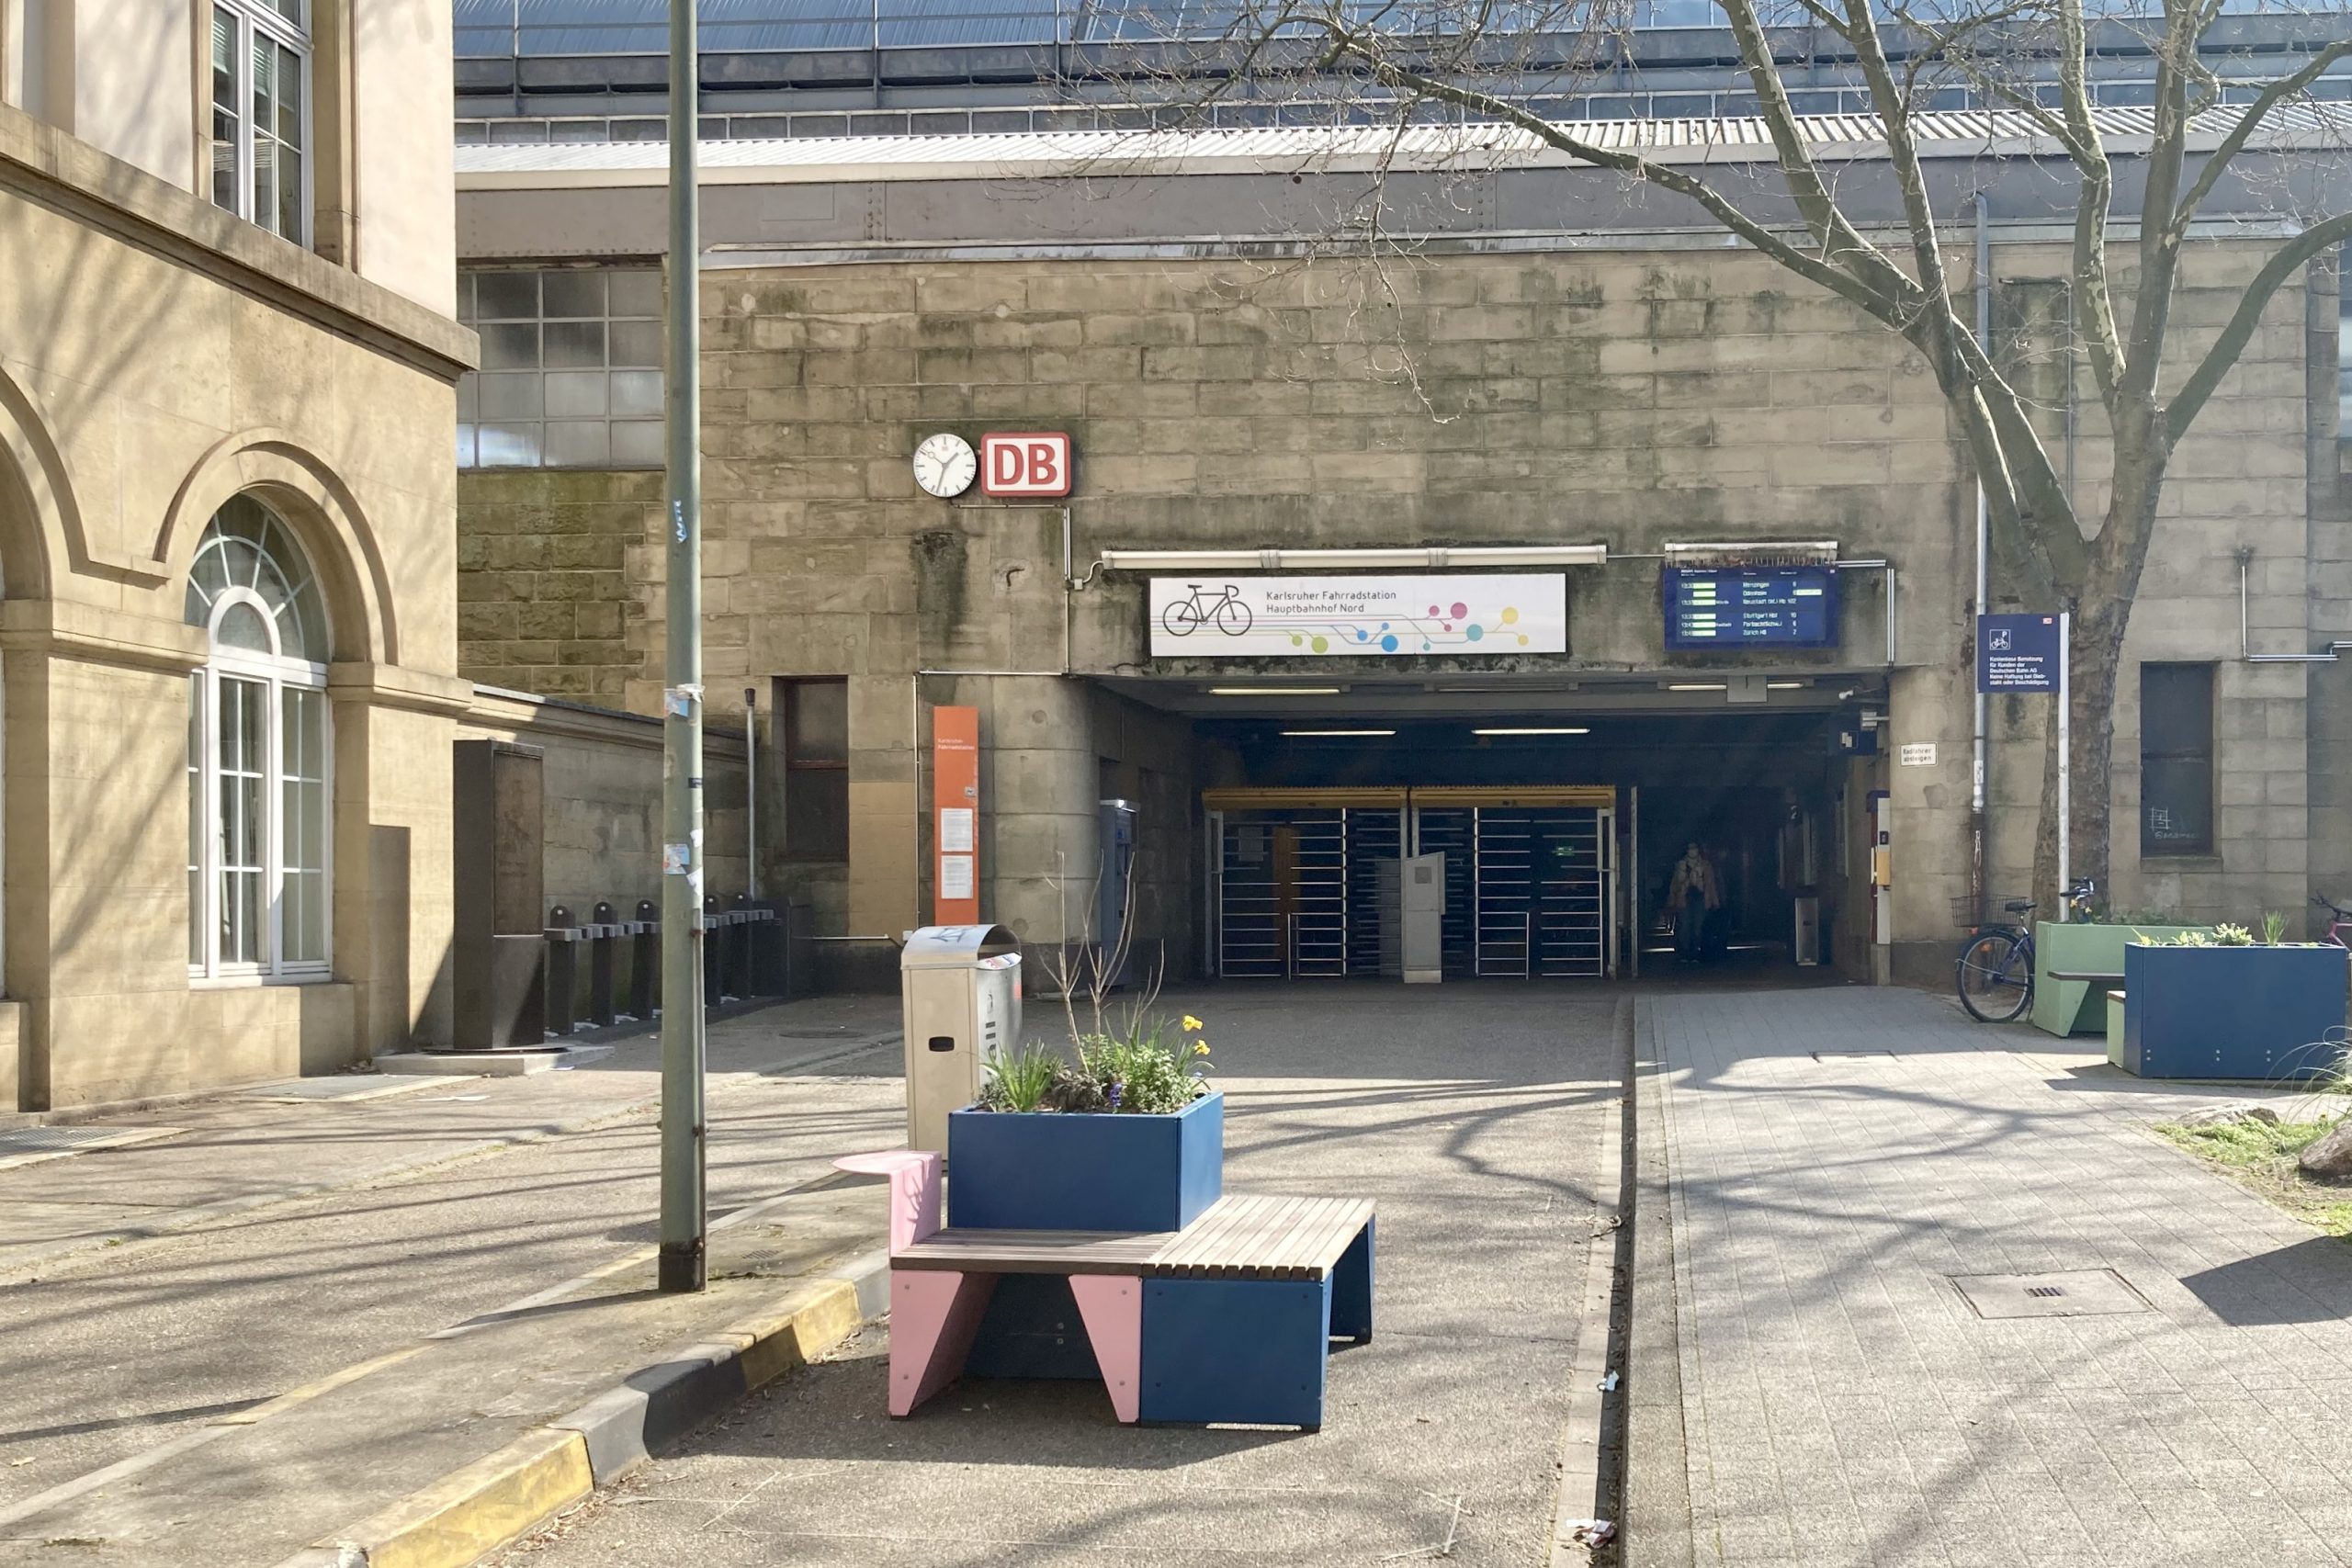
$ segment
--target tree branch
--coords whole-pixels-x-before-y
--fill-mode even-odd
[[[2271,299],[2286,280],[2331,246],[2352,238],[2352,210],[2330,218],[2306,230],[2275,254],[2246,289],[2230,321],[2164,412],[2164,435],[2168,442],[2178,442],[2243,352]]]
[[[1376,80],[1393,88],[1408,88],[1454,106],[1473,109],[1529,133],[1546,144],[1585,161],[1652,183],[1695,201],[1728,229],[1786,268],[1843,297],[1880,321],[1902,333],[1910,325],[1917,286],[1896,270],[1907,295],[1893,296],[1843,268],[1806,253],[1740,209],[1713,187],[1675,167],[1585,141],[1506,100],[1427,76],[1387,61],[1373,44],[1324,18],[1317,23],[1332,32],[1343,51],[1362,60]]]
[[[2190,222],[2238,153],[2242,152],[2267,115],[2280,104],[2301,93],[2335,62],[2352,56],[2352,37],[2335,42],[2311,58],[2301,70],[2268,84],[2241,116],[2206,160],[2198,177],[2180,200],[2170,221],[2177,240],[2184,236]]]
[[[2107,220],[2113,195],[2113,174],[2093,113],[2086,70],[2086,36],[2081,0],[2061,0],[2059,56],[2062,113],[2071,130],[2070,153],[2081,173],[2074,239],[2074,265],[2084,294],[2083,325],[2086,355],[2103,406],[2113,421],[2117,409],[2118,389],[2128,363],[2116,325],[2106,254]]]

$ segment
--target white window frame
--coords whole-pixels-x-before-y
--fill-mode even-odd
[[[326,665],[282,655],[277,621],[266,600],[249,587],[225,587],[211,605],[207,629],[213,649],[195,688],[196,711],[192,716],[201,759],[195,783],[200,794],[199,906],[190,915],[206,950],[188,968],[192,982],[230,985],[311,983],[331,978],[333,964],[334,814],[333,708],[326,697]],[[259,683],[265,687],[264,888],[267,896],[264,962],[224,961],[220,954],[220,691],[223,678]],[[319,960],[284,960],[284,696],[288,688],[314,691],[321,704],[321,766],[323,820],[321,841],[322,953]],[[217,638],[221,619],[235,605],[250,606],[269,631],[271,653],[225,647]]]
[[[210,39],[213,14],[225,11],[236,21],[237,132],[233,151],[235,204],[230,211],[308,249],[314,222],[315,107],[313,48],[310,31],[311,0],[298,0],[304,22],[297,26],[266,0],[209,0],[205,14],[206,148],[213,146],[209,131],[212,105],[209,90],[211,73]],[[297,57],[300,76],[301,107],[300,120],[300,187],[298,197],[299,234],[277,231],[254,211],[254,117],[253,111],[253,54],[256,34],[286,48]]]

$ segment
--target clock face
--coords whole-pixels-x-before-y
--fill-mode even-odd
[[[921,488],[931,495],[948,499],[959,495],[969,488],[977,476],[977,457],[971,446],[958,435],[944,432],[923,440],[916,450],[912,462],[914,478]]]

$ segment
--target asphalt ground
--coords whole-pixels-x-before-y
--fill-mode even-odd
[[[966,1380],[901,1423],[886,1416],[887,1325],[876,1325],[496,1560],[504,1568],[560,1568],[567,1563],[896,1565],[1400,1562],[1543,1562],[1557,1498],[1563,1418],[1577,1335],[1606,1328],[1578,1322],[1595,1211],[1605,1105],[1617,1092],[1612,1039],[1618,998],[1585,987],[1302,985],[1171,992],[1161,1010],[1202,1016],[1227,1095],[1227,1190],[1372,1197],[1380,1204],[1374,1340],[1334,1350],[1321,1431],[1120,1427],[1099,1386],[1071,1382]],[[1033,999],[1028,1033],[1048,1038],[1059,1019]]]
[[[111,1214],[135,1208],[157,1224],[194,1217],[188,1228],[58,1256],[20,1256],[0,1295],[0,1518],[28,1498],[451,1326],[618,1262],[656,1240],[658,1046],[647,1038],[579,1071],[522,1079],[455,1078],[379,1100],[288,1107],[226,1097],[108,1121],[184,1128],[167,1141],[0,1171],[0,1243],[43,1241],[55,1213],[80,1204]],[[895,999],[865,998],[779,1006],[719,1023],[711,1032],[709,1190],[714,1215],[826,1176],[836,1153],[891,1145],[903,1135]],[[461,1453],[469,1423],[496,1416],[509,1391],[486,1387],[462,1407],[416,1412],[403,1428],[447,1431]],[[29,1548],[17,1529],[0,1523],[0,1562]],[[329,1190],[273,1201],[271,1194],[322,1186]]]

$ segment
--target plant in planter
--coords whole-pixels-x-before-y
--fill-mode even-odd
[[[2352,967],[2342,949],[2322,944],[2256,942],[2245,927],[2224,923],[2208,931],[2188,931],[2161,942],[2144,936],[2124,950],[2124,1014],[2120,1039],[2111,1055],[2124,1069],[2150,1078],[2322,1079],[2342,1068],[2347,1004],[2352,998]],[[2283,920],[2266,917],[2265,936],[2283,935]]]
[[[948,1116],[949,1220],[955,1225],[988,1228],[1156,1231],[1182,1229],[1222,1193],[1222,1095],[1208,1086],[1209,1054],[1200,1020],[1187,1016],[1177,1023],[1152,1017],[1125,1031],[1078,1034],[1076,1064],[1035,1045],[993,1065],[980,1101]]]

